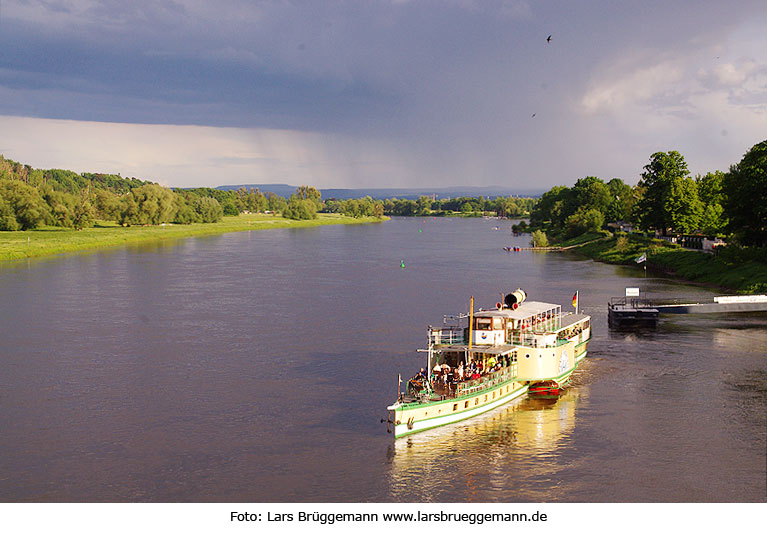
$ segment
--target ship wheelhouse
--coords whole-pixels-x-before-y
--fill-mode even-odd
[[[554,333],[560,330],[562,325],[562,313],[560,305],[531,301],[527,301],[523,306],[515,308],[503,308],[485,311],[481,310],[474,315],[471,332],[472,344],[479,345],[539,345],[539,338],[547,333]]]

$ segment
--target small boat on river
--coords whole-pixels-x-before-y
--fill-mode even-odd
[[[590,315],[577,313],[577,293],[573,301],[576,313],[562,312],[561,305],[527,300],[524,290],[518,289],[508,294],[493,309],[474,311],[473,297],[468,314],[444,317],[442,327],[428,327],[428,348],[421,351],[426,353],[426,367],[407,381],[405,390],[398,393],[397,401],[388,407],[387,427],[397,438],[428,429],[460,421],[486,412],[529,393],[555,395],[566,386],[578,365],[586,355],[591,336]]]

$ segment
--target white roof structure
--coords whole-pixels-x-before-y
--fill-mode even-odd
[[[519,320],[531,317],[532,316],[548,312],[561,308],[559,304],[555,304],[533,301],[525,301],[516,309],[505,308],[498,310],[481,310],[473,315],[476,317],[502,317]]]

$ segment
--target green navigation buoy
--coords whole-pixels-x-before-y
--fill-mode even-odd
[[[401,268],[405,269],[403,268],[405,268],[405,264],[403,259],[401,262]]]

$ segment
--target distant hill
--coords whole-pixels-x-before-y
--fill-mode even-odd
[[[461,187],[457,186],[445,188],[370,188],[348,189],[336,188],[320,189],[323,199],[355,199],[369,196],[375,199],[417,199],[421,196],[429,196],[436,195],[438,199],[444,199],[462,197],[481,197],[490,198],[515,196],[526,197],[538,197],[544,193],[540,190],[522,189],[513,189],[505,187],[495,186],[474,187],[470,186]],[[215,188],[221,190],[236,190],[244,187],[248,190],[258,188],[262,193],[271,192],[287,198],[296,191],[297,187],[285,184],[245,184],[241,185],[226,185]]]

